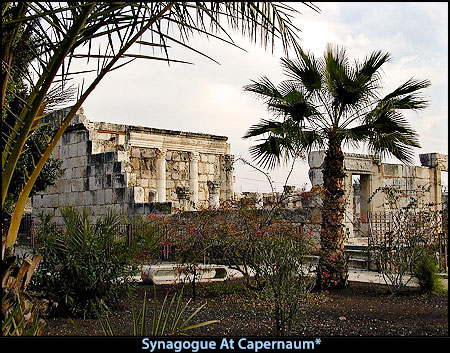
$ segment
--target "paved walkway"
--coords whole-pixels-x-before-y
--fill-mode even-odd
[[[349,269],[349,281],[373,283],[386,284],[381,274],[377,272],[373,271],[361,270],[353,269]],[[350,240],[349,244],[356,245],[367,245],[367,238],[362,238],[358,239]],[[445,274],[441,274],[441,282],[448,291],[448,274],[443,273]],[[228,278],[232,277],[235,278],[240,277],[243,275],[237,271],[229,270],[228,273]],[[21,254],[26,253],[30,249],[25,248],[16,249],[16,252]],[[418,285],[416,280],[412,279],[408,284],[408,286],[417,287]],[[141,275],[137,275],[133,278],[137,281],[141,281]]]

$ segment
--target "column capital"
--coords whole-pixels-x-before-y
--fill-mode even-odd
[[[167,149],[163,148],[156,148],[156,158],[164,158],[166,157]]]
[[[190,161],[193,162],[198,162],[200,157],[199,152],[190,152]]]

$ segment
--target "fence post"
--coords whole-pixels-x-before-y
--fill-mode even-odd
[[[132,224],[127,224],[127,246],[131,246],[132,236]]]

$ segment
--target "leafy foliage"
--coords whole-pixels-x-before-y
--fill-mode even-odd
[[[429,247],[426,251],[424,251],[419,259],[414,266],[413,271],[414,276],[418,281],[419,286],[424,293],[440,292],[445,290],[444,286],[440,282],[438,261],[436,258],[436,253],[435,249]]]
[[[81,214],[71,207],[60,210],[64,224],[63,230],[51,223],[50,216],[40,215],[41,225],[37,233],[38,250],[43,256],[43,260],[35,274],[32,283],[34,289],[41,292],[50,300],[58,303],[58,308],[62,313],[85,317],[92,316],[92,304],[101,299],[107,306],[115,302],[134,273],[134,269],[129,266],[132,254],[127,245],[125,237],[118,237],[121,218],[111,212],[95,223],[91,222],[85,211]]]
[[[304,237],[293,235],[290,228],[278,229],[277,233],[270,236],[264,237],[257,245],[257,259],[256,263],[257,271],[265,285],[264,289],[268,294],[269,302],[272,303],[273,316],[275,320],[275,335],[282,336],[289,334],[294,327],[299,317],[302,307],[306,302],[307,296],[315,285],[315,278],[313,269],[314,265],[305,257],[309,254],[307,244]]]
[[[189,325],[192,319],[202,310],[206,303],[197,308],[187,319],[183,317],[186,311],[189,307],[191,303],[191,298],[186,303],[182,304],[183,290],[173,295],[170,300],[168,292],[160,306],[155,290],[151,331],[147,329],[148,312],[146,291],[144,295],[142,307],[138,310],[136,309],[133,293],[129,290],[129,295],[132,300],[133,332],[133,336],[163,336],[167,335],[171,336],[178,335],[188,336],[187,331],[200,327],[209,325],[218,322],[217,320],[212,320]],[[104,332],[108,336],[115,336],[113,324],[109,316],[108,311],[100,300],[94,307],[95,312]]]

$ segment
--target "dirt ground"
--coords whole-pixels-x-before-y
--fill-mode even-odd
[[[316,291],[312,293],[292,334],[294,336],[312,336],[316,337],[335,336],[402,336],[414,337],[431,336],[448,336],[448,294],[433,294],[425,295],[419,292],[417,288],[409,288],[400,296],[392,296],[385,285],[357,282],[351,282],[348,288],[327,293]],[[210,320],[221,320],[217,323],[190,331],[191,336],[274,336],[270,303],[259,293],[245,289],[237,280],[224,283],[213,283],[197,285],[197,296],[195,302],[191,303],[187,315],[201,305],[206,304],[192,323]],[[104,334],[97,319],[73,319],[80,332],[78,332],[68,318],[58,317],[49,317],[43,332],[43,336],[103,336]],[[128,297],[124,296],[123,300],[110,313],[116,336],[131,336],[133,331],[131,307]],[[138,284],[135,303],[139,309],[146,290],[149,309],[149,320],[148,327],[151,327],[152,308],[154,295],[153,285]],[[161,302],[168,290],[171,293],[180,290],[180,285],[162,286],[156,287],[158,297]],[[187,300],[191,296],[190,287],[186,287],[184,294]]]

